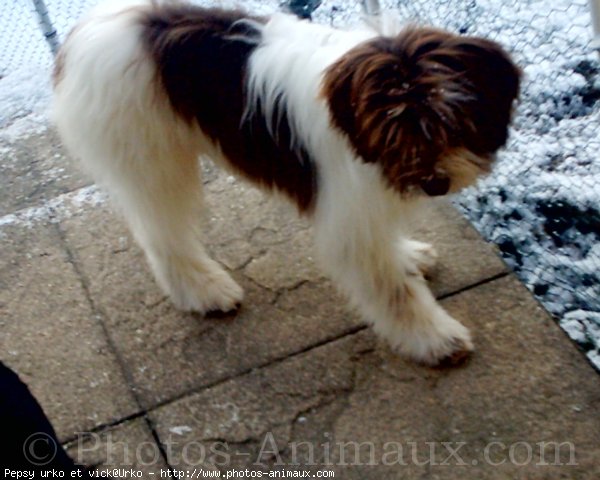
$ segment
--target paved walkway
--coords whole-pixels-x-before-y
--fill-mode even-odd
[[[147,478],[156,478],[169,467],[192,472],[195,467],[219,468],[224,472],[264,464],[265,469],[333,470],[342,479],[600,479],[600,379],[568,339],[479,236],[451,207],[441,205],[433,209],[421,237],[434,241],[442,257],[432,285],[447,309],[473,330],[478,351],[466,366],[445,371],[420,367],[397,358],[363,326],[312,263],[309,228],[291,210],[205,165],[210,212],[206,219],[208,243],[214,256],[229,268],[246,290],[245,304],[237,315],[225,318],[205,318],[176,311],[158,289],[139,250],[116,215],[63,154],[56,136],[49,132],[0,145],[0,358],[27,380],[74,458],[95,465],[141,469]]]

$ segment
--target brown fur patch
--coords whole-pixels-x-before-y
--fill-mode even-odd
[[[65,62],[64,53],[60,48],[55,58],[53,71],[52,76],[53,87],[56,88],[61,81],[63,77],[64,73],[64,66]]]
[[[219,146],[230,163],[247,178],[265,186],[278,189],[293,199],[301,211],[309,211],[315,201],[317,176],[315,164],[303,147],[292,147],[292,133],[286,113],[274,111],[275,118],[281,118],[276,133],[271,135],[264,118],[259,114],[253,115],[242,124],[242,119],[246,105],[245,85],[248,59],[257,44],[252,40],[260,37],[260,32],[242,20],[262,21],[239,12],[202,8],[189,5],[166,5],[153,8],[144,21],[146,46],[157,66],[160,83],[164,88],[176,113],[190,123],[196,122],[204,133]]]
[[[419,187],[431,195],[446,194],[453,182],[438,165],[443,156],[464,148],[483,161],[491,162],[495,151],[505,144],[514,100],[518,94],[521,73],[501,47],[495,43],[481,38],[463,37],[430,28],[409,28],[394,38],[380,37],[353,48],[327,71],[324,79],[323,92],[328,102],[334,124],[346,134],[357,154],[366,162],[378,162],[391,185],[402,193]]]
[[[80,24],[75,26],[75,27],[71,29],[65,38],[55,57],[54,62],[52,75],[52,79],[53,87],[56,88],[63,78],[64,74],[65,66],[65,55],[64,46],[74,34],[77,30],[81,28]]]

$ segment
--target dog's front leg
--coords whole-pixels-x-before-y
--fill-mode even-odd
[[[399,225],[385,214],[363,204],[361,213],[348,214],[348,202],[338,209],[330,204],[317,215],[316,228],[316,240],[318,253],[322,264],[332,278],[367,320],[372,323],[375,331],[389,342],[393,349],[413,360],[430,365],[445,363],[456,363],[466,357],[473,348],[469,330],[452,317],[439,305],[429,289],[422,273],[424,265],[418,260],[424,256],[421,250],[426,244],[398,238]]]

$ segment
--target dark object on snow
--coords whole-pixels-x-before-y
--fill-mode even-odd
[[[534,285],[533,291],[536,296],[543,296],[547,294],[549,290],[549,284],[545,283],[538,283]]]
[[[563,242],[561,237],[570,229],[574,228],[580,233],[585,235],[590,234],[594,234],[596,238],[600,238],[600,212],[590,207],[583,209],[562,200],[540,200],[536,206],[536,210],[544,216],[544,230],[555,242],[560,247]]]
[[[13,371],[0,362],[0,423],[2,430],[0,437],[0,465],[1,469],[45,471],[55,470],[65,472],[70,478],[70,472],[81,472],[82,476],[75,475],[79,478],[89,478],[87,468],[76,465],[61,446],[53,428],[39,404],[30,392],[28,388]]]
[[[300,18],[305,19],[312,19],[312,14],[321,4],[323,0],[288,0],[283,3],[282,7],[294,14]]]
[[[513,267],[521,267],[523,264],[523,258],[515,242],[512,238],[507,235],[503,235],[497,239],[496,242],[499,248],[503,254],[505,258],[511,259],[514,263]]]

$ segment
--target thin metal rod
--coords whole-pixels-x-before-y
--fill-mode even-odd
[[[381,12],[381,7],[379,1],[380,0],[362,0],[362,2],[363,8],[366,14],[370,16],[376,16],[380,14]]]
[[[593,46],[594,48],[600,50],[600,0],[589,0],[589,3],[591,12],[595,38],[594,37]]]
[[[49,17],[48,11],[46,6],[44,0],[33,0],[34,7],[38,16],[40,25],[45,38],[49,45],[51,51],[53,55],[56,55],[59,47],[59,44],[57,36],[57,32],[52,23]]]

